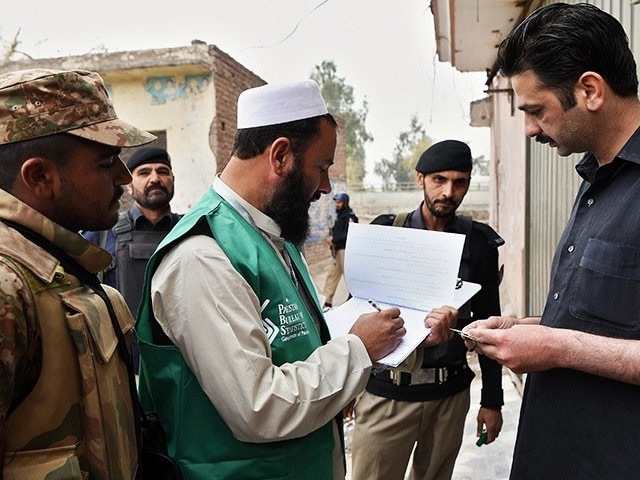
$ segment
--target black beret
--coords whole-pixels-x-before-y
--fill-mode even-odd
[[[171,161],[168,152],[163,148],[151,146],[152,147],[144,147],[136,149],[136,150],[126,162],[128,169],[132,172],[139,166],[143,164],[154,163],[163,163],[170,167],[171,167]]]
[[[421,155],[416,167],[416,171],[423,174],[451,170],[465,172],[470,172],[472,169],[472,158],[470,149],[468,145],[462,142],[455,140],[445,140],[432,145]]]

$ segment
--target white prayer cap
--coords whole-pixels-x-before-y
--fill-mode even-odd
[[[300,82],[278,85],[270,84],[246,90],[241,93],[238,99],[237,110],[237,128],[242,129],[259,127],[284,123],[328,114],[327,108],[321,94],[318,84],[311,79]]]

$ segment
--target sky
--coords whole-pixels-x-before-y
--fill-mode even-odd
[[[0,17],[0,40],[5,48],[19,31],[19,50],[35,58],[45,58],[96,53],[186,46],[196,39],[215,45],[269,83],[280,83],[308,79],[315,66],[326,60],[334,61],[337,74],[353,87],[357,109],[366,98],[369,108],[366,127],[375,139],[367,144],[366,183],[378,181],[373,174],[374,163],[382,158],[391,158],[399,134],[409,128],[411,116],[416,115],[433,141],[456,139],[468,142],[474,156],[484,155],[490,158],[490,133],[488,128],[469,127],[469,102],[484,97],[486,73],[462,73],[436,58],[434,26],[428,0],[183,0],[169,2],[165,0],[66,0],[58,2],[47,0],[13,0],[4,3]]]

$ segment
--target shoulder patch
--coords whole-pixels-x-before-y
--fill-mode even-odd
[[[121,212],[119,216],[118,222],[112,228],[112,229],[116,236],[120,235],[124,233],[132,231],[134,229],[133,220],[128,216],[126,212]]]
[[[370,223],[373,224],[390,226],[393,225],[396,215],[394,214],[383,214],[374,218]]]
[[[502,246],[505,242],[503,238],[490,226],[487,224],[475,221],[474,220],[473,225],[474,229],[478,230],[487,240],[490,246],[492,246],[496,248]]]
[[[0,257],[0,261],[17,273],[21,274],[23,282],[34,295],[43,291],[69,285],[70,281],[66,277],[63,268],[59,265],[56,267],[54,277],[52,281],[48,283],[44,281],[36,275],[19,261],[6,256]]]

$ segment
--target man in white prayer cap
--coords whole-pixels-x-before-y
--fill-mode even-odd
[[[310,203],[331,190],[328,171],[333,162],[336,145],[336,122],[328,112],[317,84],[313,80],[284,85],[268,85],[244,91],[238,99],[238,129],[230,162],[196,206],[174,227],[149,262],[137,329],[142,357],[140,387],[144,407],[156,411],[167,434],[169,454],[178,461],[184,479],[344,479],[345,472],[342,443],[341,412],[344,406],[364,389],[373,363],[396,348],[406,331],[397,307],[360,316],[347,336],[331,339],[322,314],[321,304],[300,249],[308,233]],[[436,314],[443,323],[458,313],[454,309],[444,309]],[[432,318],[434,342],[447,335]]]

